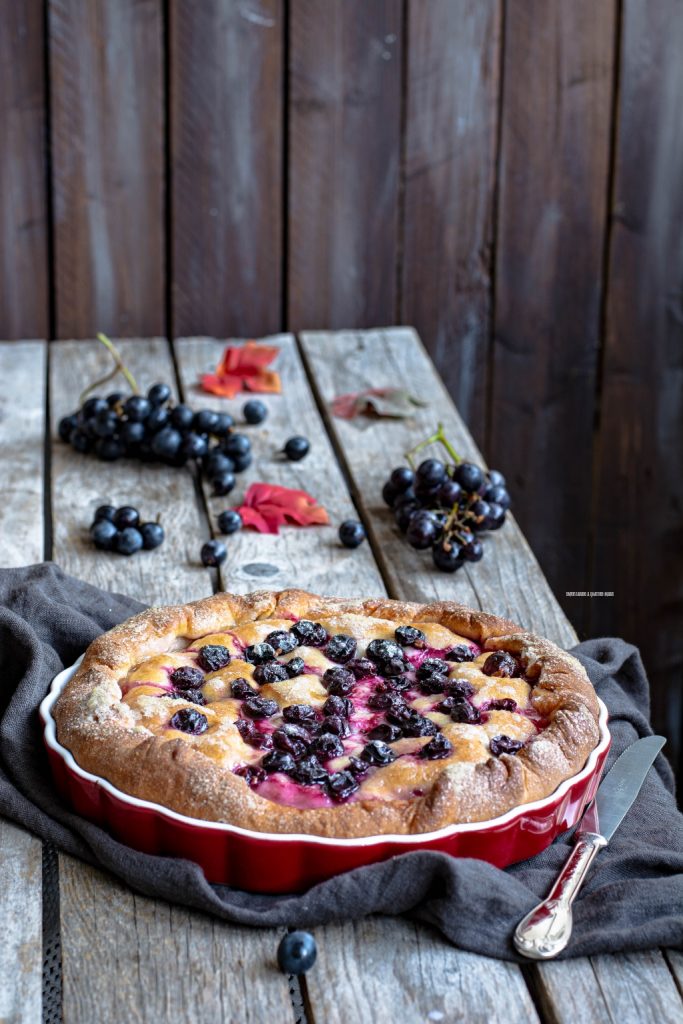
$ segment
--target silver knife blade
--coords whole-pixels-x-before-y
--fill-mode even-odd
[[[600,784],[595,801],[589,810],[596,814],[599,824],[599,832],[606,840],[610,840],[635,800],[654,761],[666,742],[666,738],[659,736],[649,736],[637,740],[623,751]],[[588,813],[588,821],[584,816],[578,832],[594,831],[592,816]]]

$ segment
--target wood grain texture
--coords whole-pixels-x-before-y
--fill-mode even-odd
[[[114,4],[101,0],[49,0],[48,5],[56,319],[57,337],[92,337],[99,329],[114,335],[151,335],[164,332],[164,223],[162,56],[162,6],[159,0],[121,0]]]
[[[288,334],[265,339],[281,349],[275,366],[283,380],[283,395],[263,396],[270,414],[262,426],[244,428],[252,442],[256,460],[240,478],[237,489],[227,498],[211,498],[208,486],[205,490],[213,524],[220,510],[238,503],[248,484],[257,480],[308,490],[330,511],[331,526],[305,529],[284,528],[279,536],[260,535],[245,529],[227,539],[229,558],[220,571],[223,589],[243,592],[260,587],[300,586],[322,593],[348,596],[385,594],[384,585],[368,543],[353,552],[343,548],[336,539],[339,521],[355,514],[348,491],[313,400],[294,338]],[[454,974],[462,981],[468,978],[468,1006],[474,1006],[491,976],[491,962],[486,958],[457,953],[423,927],[400,919],[375,919],[316,928],[320,956],[314,971],[307,977],[313,1021],[392,1020],[398,1006],[410,1015],[431,999],[436,1007],[451,1003],[448,993]],[[193,407],[204,406],[231,412],[239,424],[244,395],[228,402],[200,391],[196,384],[199,373],[215,367],[226,342],[205,338],[189,338],[176,341],[174,346],[184,395]],[[518,967],[500,964],[499,979],[509,992],[508,1019],[534,1020],[525,1014],[531,1004]],[[410,955],[411,974],[389,999],[385,977],[371,967],[396,962],[396,942]],[[301,431],[312,440],[311,452],[299,463],[290,463],[275,454],[287,437]],[[268,1020],[267,1008],[259,1007],[260,1020]],[[472,1020],[485,1020],[483,1012]],[[371,974],[376,983],[367,984]]]
[[[94,1020],[159,1021],[176,1014],[179,1020],[241,1019],[248,1010],[243,985],[249,985],[251,1006],[273,1009],[273,1020],[284,1020],[283,1006],[291,1013],[286,979],[272,970],[272,956],[278,941],[277,932],[236,929],[202,916],[138,897],[114,880],[62,855],[59,862],[65,1021],[89,1024]],[[199,564],[198,553],[208,534],[190,471],[126,461],[107,465],[90,456],[80,456],[61,443],[54,441],[52,468],[55,561],[69,572],[104,588],[123,592],[146,603],[176,603],[208,596],[212,591],[210,574]],[[86,530],[96,505],[132,503],[152,519],[158,512],[168,535],[162,548],[127,558],[94,550]],[[53,422],[75,406],[85,382],[99,377],[108,365],[108,355],[98,342],[56,342],[51,349],[51,398]],[[174,381],[174,373],[167,343],[160,339],[117,341],[120,352],[143,390],[156,380]],[[228,1009],[235,997],[240,999],[238,1016]]]
[[[532,967],[538,982],[534,987],[542,1010],[554,1024],[593,1024],[597,1021],[608,1021],[620,1024],[679,1024],[683,1017],[683,1002],[662,953],[656,950],[552,962]]]
[[[45,414],[46,344],[39,341],[0,343],[0,458],[3,485],[0,509],[0,567],[12,567],[39,562],[43,557],[43,469]],[[0,1020],[13,1024],[36,1024],[41,1014],[42,958],[42,843],[31,834],[0,818],[0,920],[3,926],[3,936],[0,945]]]
[[[3,924],[3,937],[0,946],[0,1020],[9,1024],[36,1024],[41,1018],[42,954],[42,843],[29,833],[5,821],[0,819],[0,862],[2,866],[2,885],[0,889],[0,918]]]
[[[303,351],[324,410],[336,395],[383,385],[402,386],[429,404],[409,420],[375,420],[366,428],[363,420],[344,420],[328,415],[328,428],[337,442],[349,474],[356,501],[364,513],[375,550],[391,595],[414,600],[451,599],[511,618],[566,647],[576,642],[575,634],[554,597],[519,528],[511,518],[502,530],[485,538],[486,554],[482,561],[451,576],[434,570],[428,553],[417,553],[405,543],[381,497],[381,488],[392,467],[403,462],[403,453],[435,430],[438,422],[443,422],[447,437],[462,456],[484,462],[414,331],[406,327],[380,331],[322,333],[306,332],[301,335]]]
[[[614,598],[593,601],[590,628],[597,633],[618,632],[640,646],[651,683],[653,727],[669,736],[667,754],[674,764],[680,762],[683,703],[683,649],[680,626],[683,616],[683,290],[683,190],[683,135],[680,118],[680,98],[683,93],[683,6],[673,0],[658,0],[645,8],[628,0],[624,5],[618,128],[609,267],[601,415],[596,474],[595,538],[592,589],[614,591]]]
[[[43,476],[46,392],[46,343],[41,341],[0,342],[0,460],[2,464],[3,497],[0,506],[0,567],[19,566],[42,561],[44,550],[43,508]]]
[[[315,930],[319,953],[315,968],[305,977],[315,1024],[363,1024],[371,1020],[377,1024],[430,1024],[434,1022],[466,1021],[470,1024],[529,1024],[539,1021],[518,965],[473,955],[453,948],[431,929],[400,918],[388,918],[373,916],[361,921],[330,925]]]
[[[385,595],[384,585],[368,543],[354,551],[344,548],[337,538],[340,522],[357,516],[343,477],[315,405],[293,336],[279,335],[265,340],[281,349],[274,366],[283,380],[283,395],[263,396],[270,415],[259,427],[244,426],[244,433],[252,440],[254,461],[246,472],[239,475],[236,489],[226,497],[212,497],[210,484],[203,482],[213,528],[220,511],[240,504],[248,485],[257,481],[308,491],[329,513],[330,525],[305,528],[283,527],[278,535],[259,534],[247,529],[226,538],[229,558],[220,569],[223,589],[240,593],[260,588],[281,589],[292,586],[337,596]],[[197,385],[199,373],[215,369],[227,342],[204,338],[187,338],[174,343],[184,395],[192,406],[229,411],[239,424],[242,419],[240,411],[247,396],[242,395],[231,401],[206,394]],[[279,453],[286,439],[302,432],[311,440],[311,451],[301,462],[290,462]]]
[[[259,335],[280,327],[283,199],[282,186],[282,94],[284,27],[282,0],[202,0],[170,0],[170,85],[173,278],[173,326],[174,334]]]
[[[506,17],[494,328],[489,454],[509,479],[519,521],[565,610],[582,621],[588,603],[564,598],[565,591],[587,591],[588,540],[591,503],[591,464],[608,178],[616,0],[535,0],[507,6]]]
[[[274,956],[283,930],[253,929],[226,924],[176,906],[142,897],[96,870],[64,856],[60,863],[65,1024],[90,1024],[94,1021],[121,1021],[148,1024],[176,1020],[185,1024],[205,1024],[208,1020],[257,1024],[266,1021],[286,1022],[293,1016],[286,977],[278,971]]]
[[[92,455],[80,455],[56,438],[52,446],[53,559],[66,571],[104,589],[127,593],[146,603],[168,604],[198,599],[212,592],[210,573],[200,565],[199,552],[208,535],[190,471],[128,460],[105,464]],[[101,377],[111,365],[111,358],[99,342],[54,342],[50,354],[50,388],[53,438],[59,418],[77,408],[79,395],[87,383]],[[145,521],[159,517],[166,532],[166,542],[158,549],[128,557],[95,550],[88,532],[95,509],[101,504],[134,505]],[[167,343],[162,339],[117,341],[117,346],[143,392],[157,379],[173,384],[174,373]],[[119,387],[121,378],[105,387],[104,393]]]
[[[418,0],[409,0],[404,174],[403,227],[400,322],[413,324],[425,343],[463,417],[479,444],[484,444],[492,293],[492,248],[502,6],[499,0],[439,0],[426,4]]]
[[[0,136],[2,143],[0,150],[0,338],[46,337],[49,329],[47,231],[47,178],[46,174],[44,48],[43,4],[37,0],[0,0]]]
[[[299,0],[290,7],[290,60],[287,326],[295,330],[304,327],[349,327],[388,323],[395,319],[401,108],[401,64],[402,32],[400,0],[329,0],[324,5],[312,0]]]

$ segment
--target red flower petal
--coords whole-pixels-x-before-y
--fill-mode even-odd
[[[328,514],[308,492],[262,483],[255,483],[248,488],[242,506],[237,508],[245,526],[250,526],[258,531],[277,534],[280,526],[289,523],[302,526],[324,524],[329,522]]]
[[[244,346],[227,346],[215,374],[205,374],[200,377],[200,382],[204,390],[225,397],[233,397],[243,390],[265,393],[281,393],[281,384],[279,373],[264,368],[275,359],[279,352],[279,348],[258,344],[250,340]]]

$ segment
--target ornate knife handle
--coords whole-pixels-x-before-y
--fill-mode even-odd
[[[601,834],[586,832],[580,834],[547,899],[542,902],[519,922],[514,934],[514,944],[518,952],[532,959],[543,960],[553,958],[565,948],[571,936],[572,928],[572,903],[597,852],[608,843]]]

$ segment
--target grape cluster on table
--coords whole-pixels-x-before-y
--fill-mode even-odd
[[[485,550],[480,538],[483,533],[500,529],[503,525],[511,503],[504,476],[496,470],[486,470],[470,462],[446,463],[434,457],[420,463],[415,470],[405,465],[394,468],[383,488],[383,498],[393,512],[396,523],[412,547],[419,550],[431,549],[434,566],[444,572],[454,572],[467,562],[478,562],[483,556]]]
[[[252,462],[251,439],[235,430],[235,421],[229,413],[203,409],[194,411],[185,403],[171,404],[171,387],[160,382],[150,387],[147,396],[113,393],[105,398],[97,396],[89,397],[77,411],[61,419],[58,427],[59,437],[82,454],[92,453],[104,461],[115,461],[123,457],[181,467],[192,462],[200,464],[216,495],[226,495],[234,488],[237,474],[247,469]],[[247,423],[261,423],[268,413],[265,405],[257,400],[244,405],[243,413]]]
[[[122,506],[118,508],[110,505],[102,505],[96,511],[90,529],[90,534],[96,548],[129,556],[143,549],[150,550],[157,548],[164,542],[165,534],[162,526],[157,522],[142,522],[138,510],[132,506]]]

